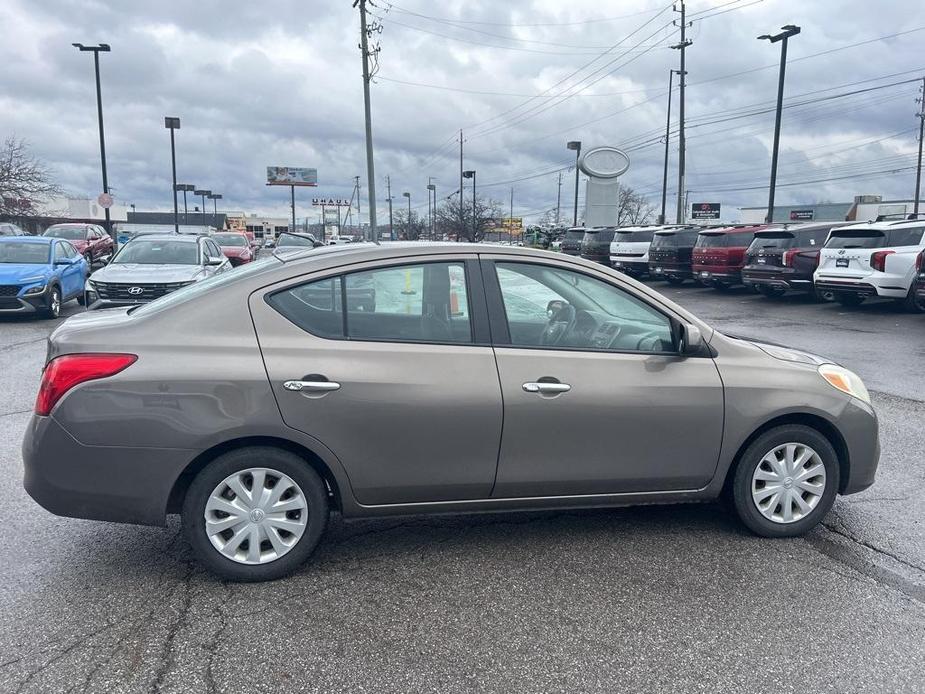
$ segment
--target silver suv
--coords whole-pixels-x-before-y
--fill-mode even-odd
[[[760,535],[778,537],[802,534],[820,522],[837,495],[858,492],[873,484],[879,453],[877,421],[864,385],[853,372],[817,356],[722,335],[679,306],[635,281],[599,264],[539,250],[466,244],[389,243],[342,246],[277,254],[139,307],[73,316],[52,334],[36,408],[24,441],[25,488],[39,504],[59,515],[162,526],[168,514],[181,513],[187,538],[205,567],[234,580],[269,580],[294,570],[311,554],[334,507],[345,519],[415,513],[476,512],[714,500],[727,491],[743,523]],[[375,303],[352,301],[354,292],[375,289]]]

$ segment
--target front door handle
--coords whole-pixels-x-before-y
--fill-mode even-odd
[[[287,390],[297,392],[323,392],[339,390],[341,386],[340,383],[329,381],[316,381],[291,380],[283,382],[283,387]]]
[[[572,389],[569,384],[554,382],[528,382],[523,384],[523,390],[528,393],[555,394],[568,392]]]

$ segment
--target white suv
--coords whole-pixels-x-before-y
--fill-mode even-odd
[[[859,305],[866,297],[882,297],[900,300],[911,310],[920,310],[912,285],[916,274],[915,266],[917,256],[925,247],[925,220],[910,221],[886,221],[836,228],[832,230],[820,254],[819,264],[814,274],[814,284],[818,292],[831,292],[836,300],[844,305]]]
[[[684,225],[648,225],[618,228],[610,245],[610,263],[613,268],[635,278],[643,277],[649,273],[649,249],[655,232],[660,230],[692,228]]]

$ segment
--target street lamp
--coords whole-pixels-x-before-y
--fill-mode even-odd
[[[177,117],[165,117],[165,128],[170,130],[172,173],[174,213],[175,232],[179,234],[178,209],[176,170],[175,147],[175,130],[180,128],[180,119]]]
[[[476,170],[468,170],[463,172],[463,178],[472,178],[473,182],[473,227],[472,240],[475,241],[477,229],[476,194]],[[462,210],[462,191],[460,191],[460,206]]]
[[[784,25],[781,33],[774,35],[765,34],[756,38],[760,40],[768,40],[772,43],[781,42],[781,53],[774,137],[773,141],[767,222],[772,224],[774,213],[774,204],[778,159],[783,93],[785,74],[788,39],[800,33],[800,27],[795,25]]]
[[[436,186],[432,181],[432,177],[429,177],[429,182],[427,186],[428,194],[428,202],[430,208],[431,192],[433,195],[433,203],[432,212],[430,216],[430,224],[431,240],[435,239],[435,217],[437,209]]]
[[[94,52],[94,61],[98,116],[101,158],[103,193],[108,195],[109,191],[106,164],[105,144],[101,92],[99,60],[99,52],[111,52],[111,47],[107,44],[100,44],[96,46],[86,46],[80,43],[71,44],[81,52]],[[107,233],[115,239],[112,228],[109,207],[104,207],[105,221]]]
[[[187,214],[188,216],[187,197],[186,193],[195,191],[195,185],[191,184],[175,184],[175,191],[179,192],[182,191],[183,193],[184,207],[184,224],[188,224]]]
[[[581,141],[568,141],[567,144],[567,149],[576,151],[575,180],[574,196],[573,219],[573,227],[577,225],[577,212],[578,204],[579,182],[579,170],[578,163],[581,151]]]
[[[402,195],[408,199],[408,216],[406,226],[406,240],[411,240],[410,226],[411,224],[411,196],[410,192],[403,192]]]
[[[211,190],[199,190],[193,190],[194,194],[201,197],[202,203],[202,211],[201,209],[202,217],[202,223],[205,227],[205,200],[207,196],[211,195]]]
[[[214,217],[217,217],[217,200],[223,198],[223,194],[213,193],[208,196],[209,199],[213,200],[213,213]],[[295,229],[292,230],[295,231]]]

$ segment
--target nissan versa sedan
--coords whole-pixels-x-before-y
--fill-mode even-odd
[[[169,514],[181,514],[185,535],[201,563],[219,576],[244,582],[277,578],[296,570],[312,553],[334,508],[347,519],[386,515],[592,507],[729,499],[742,522],[759,536],[782,537],[803,534],[823,520],[837,494],[857,493],[873,484],[879,456],[877,419],[862,381],[846,368],[812,354],[722,334],[656,292],[598,263],[532,249],[464,244],[388,243],[281,252],[140,306],[72,316],[52,334],[36,405],[23,443],[24,487],[37,502],[57,515],[162,526]],[[354,306],[347,298],[354,287],[375,286],[376,306]]]

